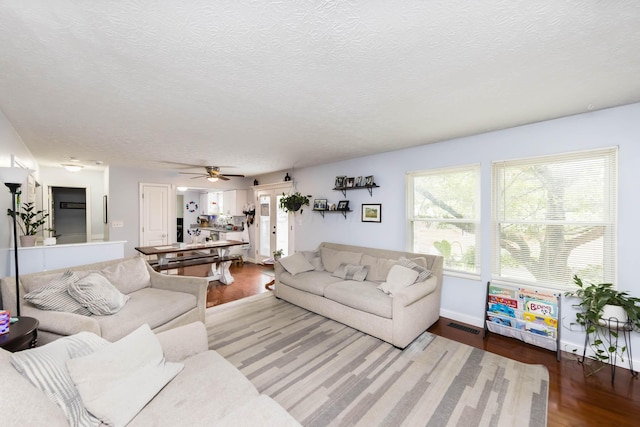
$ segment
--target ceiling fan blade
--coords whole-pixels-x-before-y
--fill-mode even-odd
[[[201,173],[189,172],[179,172],[179,174],[187,174],[203,176],[208,176],[206,175]]]
[[[226,174],[225,172],[224,176],[229,177],[245,177],[245,175],[237,174]]]
[[[230,179],[226,177],[227,176],[221,175],[217,175],[217,179],[218,178],[221,180],[227,181]]]

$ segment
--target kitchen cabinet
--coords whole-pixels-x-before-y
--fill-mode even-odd
[[[242,216],[244,208],[247,203],[247,190],[230,190],[223,192],[223,203],[222,205],[225,215],[236,216]]]
[[[219,193],[215,192],[211,192],[207,193],[200,194],[200,204],[198,212],[203,215],[217,215],[219,212],[218,206],[219,206]]]

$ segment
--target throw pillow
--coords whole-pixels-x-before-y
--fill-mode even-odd
[[[150,276],[146,262],[142,257],[137,257],[125,260],[114,265],[110,265],[99,272],[105,277],[121,292],[125,294],[129,294],[133,292],[150,286]]]
[[[77,301],[68,294],[68,286],[74,283],[79,279],[73,271],[68,271],[54,279],[46,285],[39,288],[24,295],[23,299],[29,302],[42,310],[60,311],[90,316],[92,313],[84,307]]]
[[[85,277],[71,284],[68,289],[68,293],[77,301],[95,315],[110,315],[118,312],[130,298],[128,295],[124,295],[109,282],[105,277],[98,273],[91,273]]]
[[[341,263],[354,264],[352,265],[360,264],[362,253],[357,253],[346,251],[340,251],[323,246],[320,251],[323,267],[326,271],[332,273],[339,267]]]
[[[108,345],[108,341],[92,333],[82,332],[77,334],[61,338],[43,346],[14,353],[11,356],[11,361],[16,370],[25,377],[38,389],[61,408],[70,425],[77,426],[99,426],[101,422],[87,411],[65,364],[70,358],[84,356]]]
[[[131,421],[144,406],[170,381],[183,369],[184,364],[166,362],[158,339],[147,324],[145,324],[123,338],[87,356],[68,360],[67,365],[71,377],[77,386],[82,400],[89,412],[106,424],[114,426],[124,426]]]
[[[394,265],[390,270],[385,282],[378,286],[381,291],[392,296],[396,292],[415,283],[419,273],[409,268],[399,265]]]
[[[365,254],[363,254],[360,264],[369,266],[369,272],[366,280],[377,282],[381,282],[385,281],[391,268],[398,263],[398,259],[392,259],[380,258]]]
[[[414,261],[404,257],[399,257],[399,264],[405,267],[410,268],[418,272],[418,276],[415,282],[423,282],[431,275],[431,271],[419,265]]]
[[[363,281],[365,280],[369,269],[368,266],[362,265],[355,265],[342,263],[332,274],[332,276],[338,277],[346,280]]]
[[[320,254],[318,250],[314,250],[316,251],[301,251],[301,252],[305,257],[309,263],[313,265],[315,271],[324,271]]]
[[[290,274],[294,275],[300,273],[314,270],[314,266],[310,263],[307,260],[302,253],[296,253],[286,257],[280,258],[279,262]]]

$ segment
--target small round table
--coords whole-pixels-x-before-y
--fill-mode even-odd
[[[37,343],[37,328],[39,324],[38,320],[34,318],[21,316],[18,321],[10,325],[9,333],[0,335],[0,347],[8,351],[13,352],[35,347]]]

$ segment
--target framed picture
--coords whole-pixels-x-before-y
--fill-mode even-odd
[[[356,178],[355,182],[355,186],[358,187],[362,186],[363,184],[363,178],[364,177],[360,176]]]
[[[316,210],[327,210],[327,199],[314,199],[313,209]]]
[[[337,188],[344,188],[346,184],[346,181],[347,177],[345,176],[336,176],[335,184],[334,187]]]
[[[362,204],[362,208],[361,219],[362,222],[374,222],[381,223],[381,204]]]
[[[354,187],[355,179],[354,177],[348,177],[346,181],[346,187],[350,188]]]
[[[374,176],[372,175],[366,177],[363,185],[366,186],[373,186],[374,184]]]
[[[339,201],[336,210],[343,211],[345,211],[349,209],[349,202],[348,200]]]

